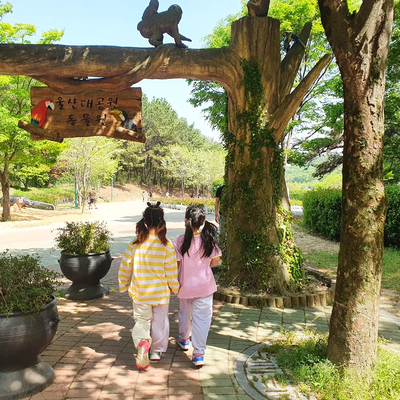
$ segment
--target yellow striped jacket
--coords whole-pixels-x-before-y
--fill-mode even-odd
[[[135,303],[155,305],[160,304],[169,304],[170,291],[175,294],[178,292],[179,288],[177,277],[178,272],[176,254],[173,245],[168,241],[167,245],[163,245],[157,235],[149,235],[146,241],[140,244],[131,242],[125,251],[119,268],[118,279],[120,292],[129,291],[129,295]]]

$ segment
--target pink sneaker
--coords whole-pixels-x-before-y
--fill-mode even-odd
[[[138,369],[144,370],[148,368],[149,366],[149,354],[150,345],[148,341],[146,340],[141,340],[138,345],[138,353],[136,357],[136,365]]]

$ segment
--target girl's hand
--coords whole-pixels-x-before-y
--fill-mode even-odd
[[[221,257],[219,256],[212,258],[210,262],[210,267],[213,267],[219,264],[221,260]]]

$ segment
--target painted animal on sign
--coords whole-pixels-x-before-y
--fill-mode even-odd
[[[170,35],[175,41],[176,46],[180,48],[188,48],[182,41],[190,41],[192,40],[184,36],[179,33],[178,26],[182,16],[182,10],[180,6],[175,4],[175,5],[170,6],[168,10],[160,13],[157,12],[158,8],[158,0],[151,0],[148,7],[146,9],[143,14],[142,20],[137,27],[142,36],[148,39],[150,44],[156,47],[163,44],[163,35],[166,34]]]
[[[47,112],[50,108],[50,110],[55,110],[55,105],[51,99],[46,99],[41,101],[32,109],[31,114],[31,124],[38,127],[42,127],[46,120]]]
[[[286,53],[290,50],[292,41],[296,44],[298,44],[302,46],[305,50],[305,46],[304,44],[298,35],[292,32],[285,32],[283,33],[284,41],[284,48],[286,52]]]
[[[110,114],[114,114],[113,115],[118,117],[121,121],[121,126],[126,129],[133,130],[131,131],[137,132],[137,123],[134,118],[130,118],[127,112],[123,110],[115,109],[111,111],[110,110]]]

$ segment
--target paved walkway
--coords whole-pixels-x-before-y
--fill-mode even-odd
[[[301,332],[312,329],[327,333],[331,307],[303,310],[267,308],[262,310],[214,301],[214,318],[209,336],[204,368],[198,369],[191,364],[191,349],[186,353],[176,346],[178,301],[175,296],[171,299],[170,310],[171,329],[169,349],[159,363],[152,363],[147,371],[137,371],[133,356],[134,350],[130,333],[133,323],[131,302],[127,294],[117,293],[117,274],[121,253],[133,235],[134,219],[138,220],[140,212],[135,211],[133,217],[116,217],[118,205],[104,206],[103,214],[94,217],[109,220],[117,237],[113,252],[116,257],[108,274],[102,282],[111,289],[110,297],[81,303],[60,299],[58,306],[61,321],[54,341],[41,356],[42,360],[52,365],[55,372],[55,382],[39,394],[33,395],[29,399],[112,399],[201,400],[205,399],[248,400],[252,398],[239,385],[235,375],[235,361],[243,351],[270,338],[277,338],[284,332]],[[56,260],[59,254],[50,255],[48,249],[52,245],[44,231],[33,240],[25,240],[15,244],[11,243],[9,232],[0,232],[0,242],[4,248],[11,248],[14,253],[40,253],[44,258],[44,264],[53,270],[59,270]],[[385,311],[380,318],[380,334],[386,338],[393,349],[400,351],[400,320]],[[183,212],[166,210],[170,239],[183,232]],[[144,206],[136,203],[136,208]]]
[[[252,399],[239,385],[234,375],[235,362],[240,353],[257,343],[280,336],[284,332],[301,332],[305,330],[315,329],[320,332],[327,332],[331,308],[327,307],[303,310],[267,308],[262,310],[239,305],[225,304],[218,301],[214,301],[214,318],[209,336],[204,368],[198,369],[191,364],[191,350],[185,353],[176,345],[178,301],[175,296],[171,299],[170,310],[171,329],[169,349],[159,363],[152,363],[147,371],[138,371],[135,365],[130,331],[133,323],[131,302],[127,294],[121,294],[111,289],[110,297],[81,303],[61,299],[58,306],[61,319],[55,339],[40,358],[52,365],[55,371],[55,382],[41,393],[34,395],[29,399],[46,399],[50,400],[73,399],[114,399],[201,400],[205,399],[248,400]],[[386,313],[380,320],[381,335],[390,340],[388,345],[400,352],[400,322]],[[117,258],[103,283],[115,290],[119,260]]]

